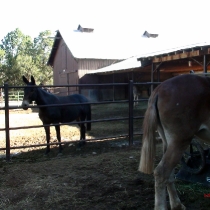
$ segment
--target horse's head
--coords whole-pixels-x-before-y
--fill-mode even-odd
[[[24,95],[22,103],[22,108],[25,110],[27,110],[29,105],[34,101],[36,100],[37,90],[36,92],[37,88],[35,82],[35,80],[33,76],[31,76],[31,82],[29,82],[27,78],[25,76],[21,77],[23,78],[23,82],[27,85],[24,89]]]

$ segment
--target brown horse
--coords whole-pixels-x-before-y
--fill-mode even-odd
[[[153,172],[155,155],[155,144],[156,140],[155,135],[155,131],[157,130],[163,142],[163,157],[154,171],[155,183],[155,210],[163,210],[167,209],[166,200],[166,186],[169,196],[171,209],[185,209],[185,206],[181,203],[176,191],[174,183],[174,168],[179,163],[184,152],[190,143],[194,135],[198,137],[206,142],[210,142],[210,78],[191,74],[174,77],[165,81],[155,89],[149,99],[147,111],[146,110],[143,126],[143,142],[139,169],[141,172],[149,174]]]

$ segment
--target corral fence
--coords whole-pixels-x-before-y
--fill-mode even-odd
[[[23,98],[23,93],[24,95],[23,91],[18,91],[18,90],[16,91],[12,90],[14,91],[9,91],[8,95],[9,101],[9,105],[11,106],[15,105],[20,106]],[[0,92],[0,107],[4,107],[5,105],[5,95],[3,90],[2,89],[4,88],[0,88],[1,89]]]
[[[102,140],[111,139],[109,138],[115,139],[128,137],[129,141],[129,145],[133,145],[133,139],[134,135],[142,135],[142,133],[134,133],[133,126],[133,119],[143,119],[145,116],[133,116],[134,106],[134,102],[148,101],[148,98],[142,98],[138,100],[134,101],[133,98],[133,85],[139,85],[152,87],[161,83],[154,82],[134,83],[132,80],[127,83],[113,83],[107,84],[109,83],[99,84],[84,84],[74,85],[44,86],[42,87],[50,88],[54,87],[55,88],[76,87],[80,88],[91,87],[110,87],[123,86],[128,89],[128,100],[118,100],[102,101],[86,103],[87,104],[95,104],[99,105],[101,104],[124,103],[128,103],[129,112],[127,117],[110,118],[104,119],[94,120],[88,121],[84,121],[84,123],[91,122],[91,123],[106,122],[113,121],[128,120],[128,133],[125,135],[112,136],[92,139],[87,139],[86,141]],[[79,141],[81,140],[70,141],[60,142],[45,144],[38,144],[34,145],[22,146],[10,147],[10,130],[27,129],[58,125],[58,124],[49,124],[34,126],[10,127],[9,118],[9,110],[14,109],[19,109],[21,108],[19,104],[10,106],[11,96],[11,88],[16,99],[18,98],[18,102],[22,101],[23,96],[23,88],[26,86],[10,86],[5,82],[4,86],[0,86],[0,87],[4,92],[4,106],[0,107],[1,112],[3,109],[5,116],[5,128],[0,128],[0,132],[5,132],[5,137],[6,143],[5,148],[0,148],[0,150],[6,150],[6,160],[9,161],[10,159],[10,149],[16,149],[34,147],[44,146],[51,145],[66,144]],[[74,106],[80,104],[62,104],[44,105],[40,106],[34,105],[28,107],[30,108],[37,108],[54,106]],[[59,123],[59,125],[69,125],[77,124],[80,122],[73,122],[69,123]],[[16,88],[20,93],[14,94]]]

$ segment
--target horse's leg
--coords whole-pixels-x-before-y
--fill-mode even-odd
[[[80,128],[80,140],[83,140],[80,142],[80,146],[84,145],[86,142],[85,143],[86,136],[85,138],[86,128],[84,123],[79,124],[81,125]]]
[[[176,193],[174,195],[173,186],[175,190],[175,188],[173,185],[172,179],[170,180],[172,172],[174,168],[179,162],[181,158],[183,153],[186,148],[182,146],[182,147],[177,146],[174,141],[174,143],[169,144],[167,149],[162,159],[154,171],[155,183],[155,210],[165,210],[167,209],[166,200],[166,185],[168,185],[170,193],[170,201],[172,201],[171,206],[173,210],[178,209],[185,209],[185,207],[181,204],[180,200],[178,201],[176,197],[178,197]]]
[[[167,148],[167,143],[164,131],[162,127],[162,126],[159,125],[157,131],[158,129],[158,133],[162,141],[163,147],[163,154],[166,152]]]
[[[44,127],[46,135],[47,144],[49,144],[50,140],[50,126],[46,126]],[[47,155],[50,151],[50,145],[47,145],[46,151],[45,154]]]
[[[180,200],[177,194],[177,193],[174,182],[174,169],[173,169],[168,181],[167,188],[169,196],[170,201],[171,209],[178,209],[182,210],[186,209],[184,205],[182,205]]]
[[[61,143],[60,128],[60,125],[56,125],[55,127],[57,136],[58,142]],[[59,144],[59,153],[63,153],[62,152],[63,149],[61,144]]]
[[[86,136],[85,138],[86,128],[84,123],[80,123],[80,139],[81,143],[80,141],[79,146],[83,146],[86,142],[85,143]],[[82,113],[79,119],[80,119],[81,122],[85,121],[86,117],[86,115]]]

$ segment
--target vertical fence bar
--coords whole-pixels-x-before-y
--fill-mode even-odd
[[[132,145],[133,145],[133,82],[131,79],[129,82],[129,146]]]
[[[206,55],[203,55],[203,73],[207,73],[207,68],[206,59]],[[206,74],[205,76],[207,76]]]
[[[10,139],[9,124],[9,96],[8,85],[6,82],[4,85],[5,101],[5,129],[6,145],[6,161],[10,161]]]

